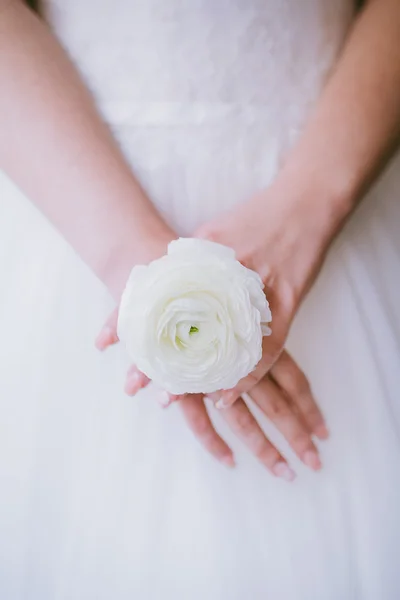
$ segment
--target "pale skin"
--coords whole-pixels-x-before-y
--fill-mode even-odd
[[[273,336],[265,339],[263,357],[256,370],[233,390],[225,390],[218,394],[219,405],[228,406],[221,412],[237,434],[272,473],[290,481],[295,476],[286,460],[267,439],[241,397],[247,392],[274,421],[303,461],[316,470],[321,466],[311,434],[327,437],[325,425],[302,372],[282,349],[293,317],[317,274],[332,240],[397,141],[400,127],[400,5],[398,0],[370,0],[358,18],[341,57],[301,137],[273,185],[221,219],[204,225],[193,233],[232,246],[243,263],[259,272],[265,282],[274,317]],[[0,165],[50,219],[112,293],[117,303],[131,267],[162,255],[175,234],[162,220],[140,187],[96,112],[91,99],[65,55],[47,28],[18,0],[0,0]],[[206,448],[223,463],[233,464],[232,452],[213,429],[201,397],[186,396],[180,403],[190,427]],[[149,381],[132,366],[126,385],[127,393],[135,393]],[[112,316],[97,343],[103,349],[117,340]],[[268,202],[268,220],[260,217]]]

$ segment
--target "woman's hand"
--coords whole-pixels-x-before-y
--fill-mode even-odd
[[[279,430],[302,461],[313,470],[318,470],[321,466],[318,451],[312,440],[313,433],[324,440],[328,435],[322,415],[316,404],[305,376],[290,356],[284,350],[268,374],[263,377],[252,389],[249,395],[253,401]],[[250,410],[246,399],[242,398],[221,413],[224,419],[237,436],[269,471],[274,475],[291,482],[295,478],[295,474],[279,451],[268,439]],[[216,431],[209,416],[204,397],[200,394],[174,397],[179,403],[189,427],[199,441],[217,460],[230,467],[234,466],[234,458],[231,449]],[[117,329],[118,308],[109,317],[96,341],[97,349],[103,350],[118,342]],[[147,386],[150,380],[133,365],[128,372],[125,385],[126,393],[133,396],[141,389]],[[167,394],[164,406],[171,404]]]
[[[237,259],[247,267],[259,273],[265,285],[265,290],[272,313],[272,335],[263,339],[263,356],[255,370],[237,384],[233,389],[220,391],[220,396],[216,402],[217,408],[228,408],[244,393],[249,393],[256,384],[260,382],[277,361],[282,351],[294,316],[304,296],[317,274],[327,248],[325,231],[329,229],[320,212],[314,208],[310,210],[307,196],[301,197],[293,190],[277,181],[268,191],[259,194],[250,201],[200,227],[195,235],[230,247],[235,250]]]
[[[312,439],[312,433],[325,440],[329,435],[322,416],[312,395],[307,379],[288,353],[284,351],[270,372],[266,375],[254,386],[249,394],[250,398],[277,428],[290,445],[293,450],[306,466],[316,471],[322,467],[318,451]],[[295,478],[295,474],[280,451],[269,441],[250,409],[248,399],[242,397],[233,405],[220,413],[231,429],[257,459],[274,475],[290,481]],[[229,466],[233,466],[233,456],[226,444],[216,432],[210,419],[204,399],[201,395],[186,395],[178,399],[189,426],[201,444],[216,458]]]
[[[296,364],[283,349],[290,324],[303,296],[316,274],[325,248],[320,231],[317,211],[313,211],[317,222],[311,219],[306,209],[306,202],[289,203],[287,196],[281,197],[277,190],[272,188],[248,203],[200,228],[196,234],[234,248],[240,261],[260,274],[266,286],[266,291],[273,315],[272,336],[264,338],[262,359],[256,369],[232,390],[222,391],[211,398],[218,406],[231,407],[221,412],[223,417],[238,436],[272,473],[288,479],[293,478],[294,474],[282,456],[266,437],[248,407],[244,396],[247,392],[253,400],[278,428],[302,461],[311,468],[318,470],[321,465],[316,448],[312,441],[312,433],[324,440],[328,435],[322,416],[311,394],[307,380]],[[197,394],[174,398],[179,400],[189,426],[200,441],[215,457],[227,464],[233,464],[232,452],[213,428],[202,395]],[[107,321],[96,342],[97,347],[102,350],[119,340],[116,331],[117,309]],[[127,374],[125,391],[132,396],[149,383],[149,379],[132,365]],[[167,393],[165,405],[170,403]]]

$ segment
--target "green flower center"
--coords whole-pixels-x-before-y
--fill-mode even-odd
[[[189,335],[191,335],[198,332],[199,331],[198,327],[194,326],[191,326],[189,331]]]

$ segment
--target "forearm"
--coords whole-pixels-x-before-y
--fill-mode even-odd
[[[0,0],[0,166],[55,225],[97,275],[117,294],[122,280],[132,264],[146,259],[148,239],[169,240],[173,234],[164,223],[139,186],[106,127],[96,113],[92,100],[64,52],[43,23],[17,0]],[[127,263],[118,265],[118,274],[113,271],[117,261]]]
[[[314,220],[319,219],[324,243],[328,244],[384,163],[399,138],[400,121],[400,4],[397,0],[370,0],[356,22],[342,55],[301,137],[289,156],[277,180],[280,191],[295,199],[301,196],[301,201]]]

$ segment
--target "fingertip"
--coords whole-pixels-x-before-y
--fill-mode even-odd
[[[100,351],[104,351],[107,347],[108,346],[106,337],[103,331],[98,336],[95,341],[95,345],[96,349]]]
[[[220,462],[222,463],[229,468],[234,468],[236,467],[236,463],[234,458],[232,454],[228,454],[220,458]]]
[[[162,408],[168,408],[172,403],[170,396],[167,392],[162,392],[157,398],[158,403],[160,404]]]
[[[283,461],[279,461],[281,462],[276,463],[272,469],[273,474],[278,477],[283,479],[288,482],[292,482],[296,478],[296,474],[294,470],[290,468],[288,464]]]
[[[144,388],[150,383],[150,379],[136,368],[133,364],[128,371],[125,386],[125,391],[128,395],[132,396],[139,392],[140,390]]]
[[[320,424],[314,428],[314,433],[319,439],[324,440],[328,439],[330,435],[329,431],[325,425],[326,424]]]
[[[215,407],[219,410],[224,409],[226,409],[232,406],[238,398],[240,394],[239,394],[235,391],[231,391],[226,393],[222,394],[218,401],[215,403]]]
[[[140,388],[139,374],[138,373],[135,368],[136,367],[131,367],[128,372],[128,373],[125,384],[125,393],[131,396],[135,395]]]
[[[305,465],[315,471],[319,471],[322,467],[322,463],[319,456],[317,452],[313,450],[309,450],[304,453],[304,454],[302,458]]]
[[[136,389],[133,388],[129,381],[128,380],[125,384],[124,391],[127,395],[132,397],[133,396],[136,394]]]
[[[97,337],[95,341],[95,346],[98,350],[102,351],[111,345],[119,341],[117,336],[115,332],[106,326],[100,333]]]

